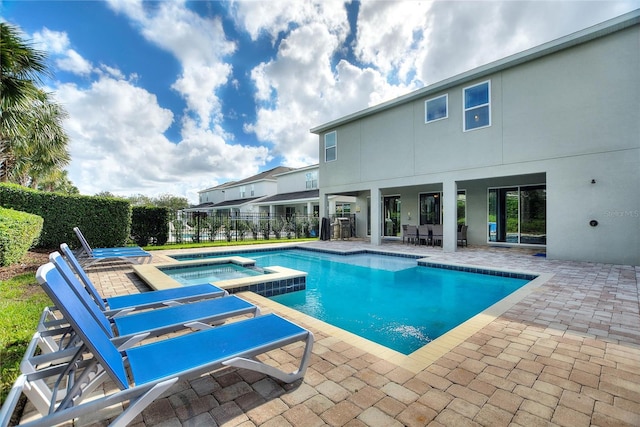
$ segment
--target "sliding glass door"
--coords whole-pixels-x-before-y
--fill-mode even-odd
[[[401,203],[400,196],[386,196],[383,200],[383,219],[382,217],[383,236],[392,236],[396,237],[401,235],[401,227],[400,223],[401,215]]]
[[[441,224],[441,197],[440,193],[424,193],[419,196],[420,212],[420,225],[429,224]]]
[[[546,245],[546,186],[540,186],[522,187],[520,193],[520,243]]]
[[[546,244],[546,185],[520,186],[488,189],[488,217],[487,238],[489,242],[498,242],[520,244]]]

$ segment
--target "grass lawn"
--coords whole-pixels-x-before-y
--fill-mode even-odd
[[[24,273],[0,282],[0,362],[0,403],[3,402],[11,388],[13,383],[20,373],[19,364],[34,333],[39,319],[45,306],[53,304],[36,282],[35,273]]]

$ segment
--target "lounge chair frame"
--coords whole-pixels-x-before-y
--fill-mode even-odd
[[[83,266],[87,268],[101,261],[109,261],[120,260],[133,263],[141,263],[140,260],[151,262],[152,254],[144,250],[140,247],[122,247],[106,248],[92,249],[88,242],[78,227],[74,227],[73,229],[81,244],[86,260],[83,259]]]
[[[63,278],[68,288],[72,290],[85,309],[109,336],[112,341],[121,350],[131,347],[146,339],[156,337],[184,329],[205,330],[222,323],[232,317],[244,315],[259,316],[260,312],[258,307],[235,296],[230,296],[194,302],[187,305],[178,305],[148,310],[143,312],[124,315],[120,312],[115,316],[110,317],[104,314],[74,274],[69,266],[58,252],[52,252],[49,257],[51,262]],[[54,293],[67,290],[60,287],[54,288],[45,284],[43,288],[52,300],[60,297]]]

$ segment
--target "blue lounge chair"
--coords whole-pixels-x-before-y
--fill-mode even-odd
[[[86,238],[79,228],[80,227],[74,227],[73,230],[81,244],[84,251],[89,252],[106,253],[136,251],[145,251],[139,246],[123,246],[119,247],[97,248],[92,248],[89,244]]]
[[[119,259],[130,262],[139,263],[139,260],[147,260],[150,262],[152,257],[151,253],[145,251],[140,247],[125,247],[103,248],[92,249],[91,247],[78,227],[74,227],[74,231],[80,242],[84,253],[87,259],[86,266],[90,266],[100,261],[111,260],[111,261]]]
[[[67,244],[63,243],[60,247],[61,252],[65,260],[82,282],[87,291],[107,316],[114,316],[120,313],[128,313],[135,310],[154,308],[164,306],[172,306],[199,300],[220,297],[228,294],[226,291],[211,284],[204,284],[174,288],[129,295],[117,296],[104,299],[99,293]]]
[[[274,314],[270,314],[228,324],[209,330],[196,332],[128,349],[121,353],[109,338],[99,323],[84,309],[83,304],[53,264],[49,263],[40,267],[36,276],[39,284],[55,289],[55,302],[84,344],[68,362],[49,365],[21,375],[10,392],[0,413],[0,425],[6,424],[21,393],[25,394],[43,416],[26,425],[33,426],[51,426],[89,414],[95,414],[101,409],[127,401],[126,409],[113,421],[112,426],[125,426],[157,398],[179,381],[187,380],[226,366],[248,369],[269,375],[283,382],[290,383],[303,377],[310,359],[313,342],[313,333]],[[256,356],[300,341],[306,343],[298,369],[290,373],[257,361]],[[94,389],[107,379],[113,380],[117,389],[107,388],[104,395],[93,400],[86,399]]]
[[[57,251],[50,255],[50,261],[64,278],[67,285],[77,296],[87,311],[102,327],[107,335],[121,348],[127,348],[147,338],[155,337],[186,328],[195,329],[208,329],[221,322],[232,317],[248,314],[256,316],[260,314],[258,307],[236,296],[204,300],[188,304],[148,310],[142,312],[125,315],[119,315],[109,318],[104,314],[71,270],[69,266]],[[43,289],[53,301],[56,296],[52,294],[60,289],[44,284]]]

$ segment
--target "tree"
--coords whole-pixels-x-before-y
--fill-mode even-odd
[[[137,194],[126,197],[128,199],[132,206],[146,206],[165,207],[174,212],[189,206],[187,198],[176,196],[169,194],[164,194],[154,198],[141,194]]]
[[[34,49],[23,41],[20,37],[17,29],[5,23],[0,23],[0,91],[2,95],[0,99],[0,109],[3,121],[11,119],[14,126],[2,130],[12,131],[14,135],[19,133],[19,125],[23,124],[15,114],[11,114],[16,107],[28,107],[33,99],[37,97],[40,91],[36,84],[41,82],[39,75],[47,73],[46,62],[46,55],[42,52]]]
[[[132,195],[125,198],[130,202],[132,206],[153,206],[152,199],[149,197],[142,194],[135,194],[137,195]]]
[[[39,180],[53,174],[69,163],[68,138],[62,126],[62,122],[67,116],[63,107],[53,101],[50,96],[38,87],[41,74],[47,74],[46,55],[24,42],[20,37],[17,29],[5,23],[0,23],[0,181],[9,181],[36,188]]]
[[[108,191],[101,191],[103,192],[96,193],[95,196],[98,197],[119,197]]]
[[[68,138],[62,127],[62,120],[67,117],[66,112],[57,104],[50,102],[46,93],[41,93],[40,99],[34,100],[31,108],[24,111],[24,116],[28,123],[24,133],[13,138],[12,151],[11,155],[7,157],[8,173],[8,178],[14,182],[37,189],[39,179],[44,179],[48,176],[57,176],[70,161],[70,156],[67,149]]]
[[[153,199],[152,202],[153,205],[159,207],[164,207],[168,208],[172,211],[177,211],[188,207],[189,205],[188,199],[184,197],[181,197],[168,194],[163,194]]]
[[[37,189],[43,191],[64,193],[67,194],[79,194],[78,188],[74,186],[67,176],[68,172],[65,170],[56,170],[56,171],[43,178],[38,184]]]

